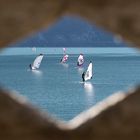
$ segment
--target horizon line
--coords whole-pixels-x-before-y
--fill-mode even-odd
[[[123,47],[83,47],[85,48],[81,47],[82,48],[76,47],[69,47],[65,49],[68,54],[77,54],[81,53],[88,54],[139,54],[140,51],[136,48],[125,47],[121,48]],[[65,47],[58,47],[60,48],[56,47],[23,47],[25,48],[17,47],[10,47],[8,48],[2,49],[0,53],[0,55],[36,55],[41,53],[46,54],[63,54],[63,48]]]

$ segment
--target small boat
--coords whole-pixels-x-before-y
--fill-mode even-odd
[[[92,62],[90,60],[90,63],[88,67],[86,72],[83,72],[82,77],[84,83],[86,81],[92,79]]]
[[[41,63],[44,56],[45,55],[41,54],[37,56],[34,61],[32,65],[31,63],[29,66],[31,70],[34,70],[39,69]]]
[[[84,55],[82,54],[80,54],[77,61],[77,66],[82,66],[84,63]]]
[[[63,48],[63,57],[60,62],[63,63],[65,63],[68,59],[69,55],[68,57],[68,54],[66,54],[66,48]]]

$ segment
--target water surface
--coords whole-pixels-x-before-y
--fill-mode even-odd
[[[66,64],[60,64],[61,55],[46,55],[43,60],[39,71],[29,71],[28,67],[30,63],[32,63],[35,57],[34,55],[30,55],[0,56],[0,84],[8,88],[16,90],[21,94],[28,98],[29,101],[43,110],[53,114],[60,119],[66,120],[70,120],[81,112],[89,108],[110,95],[114,92],[120,90],[120,89],[125,90],[132,85],[140,83],[140,56],[118,55],[85,55],[85,63],[83,67],[79,69],[76,65],[78,55],[70,55],[69,60]],[[82,72],[87,68],[89,61],[93,61],[93,73],[94,71],[93,79],[83,85],[81,76]]]

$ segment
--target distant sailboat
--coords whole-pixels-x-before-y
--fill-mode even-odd
[[[65,63],[68,59],[69,56],[66,54],[66,48],[63,48],[63,58],[61,59],[61,63]]]
[[[83,54],[80,54],[77,61],[77,66],[82,66],[84,63],[84,58]]]
[[[35,52],[36,52],[36,47],[32,47],[32,51]]]
[[[31,63],[29,66],[31,70],[34,70],[39,69],[41,63],[44,56],[45,55],[41,54],[37,56],[34,61],[32,65]]]
[[[63,54],[66,54],[66,48],[63,48]]]
[[[88,67],[86,72],[83,72],[82,76],[83,82],[88,80],[92,79],[92,62],[90,60],[90,63]]]

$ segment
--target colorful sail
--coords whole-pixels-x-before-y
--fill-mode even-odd
[[[41,63],[44,56],[45,55],[41,54],[37,56],[34,61],[32,65],[30,63],[30,69],[34,70],[39,68]]]
[[[63,58],[61,59],[61,63],[65,63],[68,59],[69,56],[66,54],[66,48],[63,48]]]
[[[82,66],[84,63],[84,58],[83,54],[80,54],[77,61],[77,66]]]
[[[69,56],[67,55],[68,54],[64,55],[61,62],[64,63],[67,61]]]

